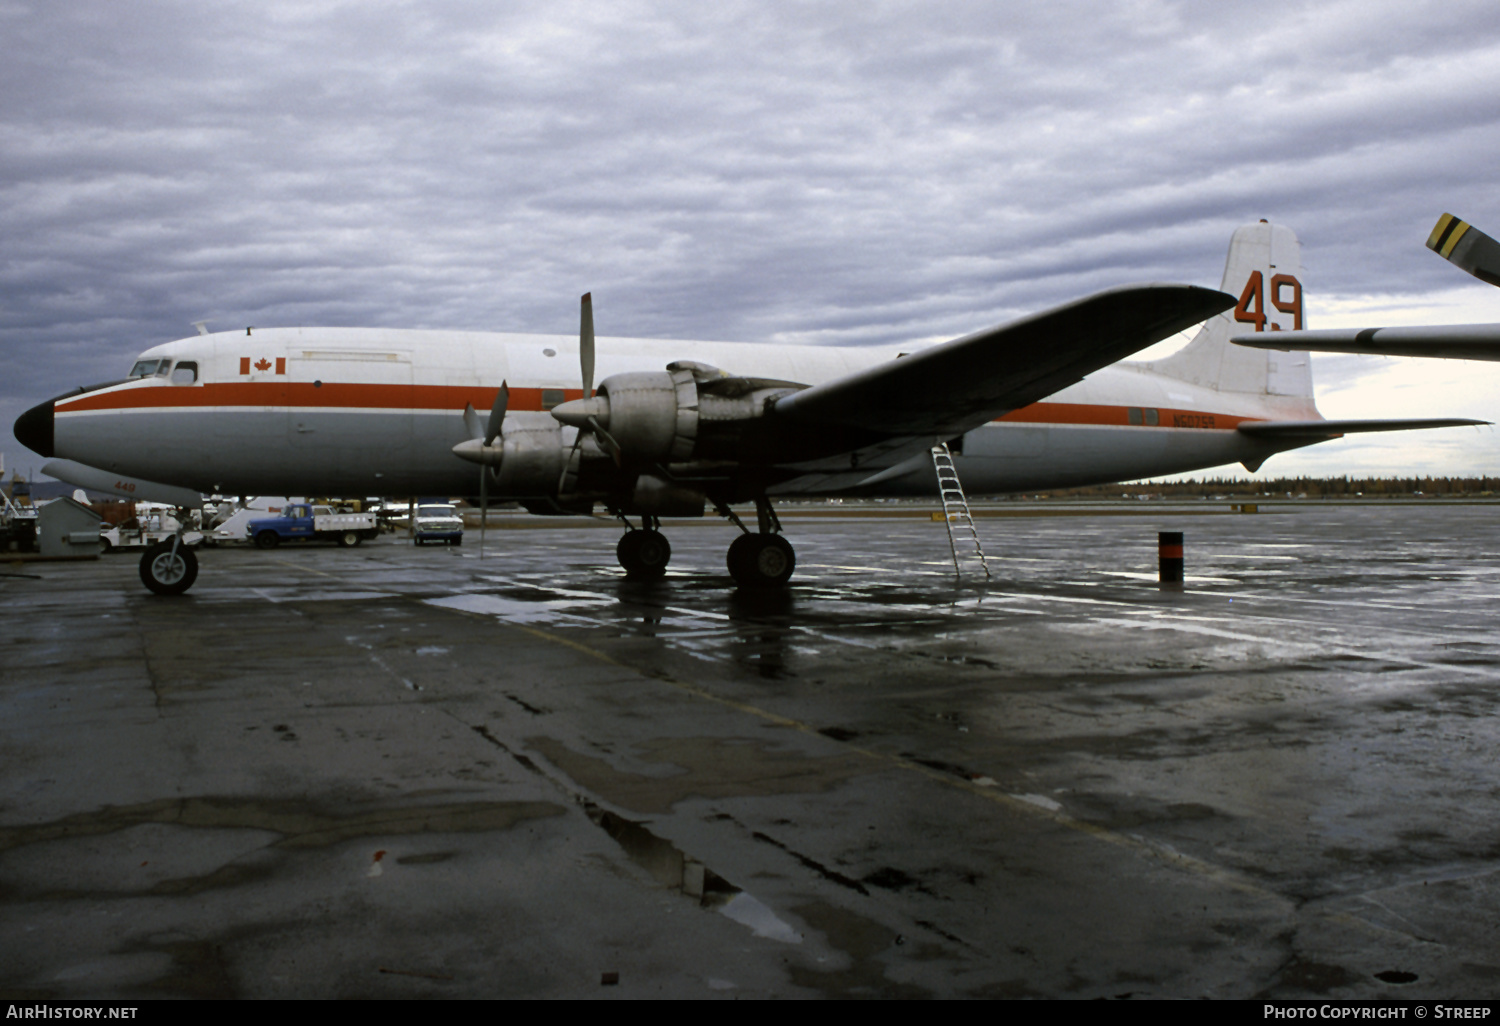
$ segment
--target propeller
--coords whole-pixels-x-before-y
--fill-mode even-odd
[[[493,403],[484,437],[484,445],[489,446],[498,438],[502,436],[503,421],[508,405],[509,392],[507,381],[503,380]]]
[[[593,383],[595,364],[595,338],[591,296],[591,292],[581,296],[580,356],[583,390],[583,399],[587,401],[593,397]],[[618,467],[621,462],[621,448],[617,442],[600,423],[597,416],[589,415],[586,422],[591,427],[602,446],[613,458]]]
[[[503,438],[503,422],[508,405],[509,391],[507,382],[503,381],[497,392],[487,422],[481,423],[479,415],[471,403],[466,405],[464,416],[465,423],[473,440],[482,442],[483,449],[491,447],[497,438]],[[487,481],[490,471],[489,465],[481,459],[480,466],[481,530],[479,558],[483,558],[487,524]]]
[[[583,389],[583,398],[588,399],[592,394],[595,360],[595,341],[591,297],[591,293],[585,293],[581,298],[580,355]]]

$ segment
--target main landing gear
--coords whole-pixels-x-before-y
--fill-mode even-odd
[[[792,546],[781,533],[781,525],[769,501],[763,497],[756,500],[759,533],[753,533],[727,505],[715,502],[716,510],[743,531],[729,547],[726,560],[728,569],[736,584],[743,588],[771,588],[785,586],[795,570],[795,554]],[[660,530],[659,517],[642,516],[642,528],[627,530],[617,545],[617,557],[628,579],[639,581],[657,580],[664,575],[671,555],[671,546]],[[629,521],[620,516],[629,529]]]
[[[743,533],[731,544],[727,554],[727,566],[736,583],[743,588],[758,588],[781,587],[790,579],[795,568],[795,555],[792,545],[783,537],[781,525],[769,500],[764,495],[756,498],[757,517],[759,533],[751,533],[741,520],[725,505],[716,503],[717,511],[738,526]]]
[[[627,578],[634,580],[656,580],[664,575],[671,555],[671,547],[665,536],[659,532],[659,519],[653,516],[642,516],[643,529],[631,529],[622,537],[617,545],[617,557],[620,564],[625,570]]]
[[[795,567],[795,557],[792,545],[780,534],[754,534],[746,532],[737,537],[728,550],[727,563],[730,574],[741,587],[781,587],[789,580]]]

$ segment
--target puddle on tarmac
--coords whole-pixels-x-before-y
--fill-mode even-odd
[[[316,588],[278,587],[257,587],[249,589],[252,593],[274,604],[296,601],[361,601],[373,599],[390,599],[390,594],[386,592],[366,591],[350,591],[346,592],[322,591]]]
[[[639,823],[628,820],[591,803],[585,803],[584,808],[590,819],[608,833],[633,861],[663,885],[680,891],[704,908],[712,909],[747,927],[757,936],[791,944],[801,944],[802,935],[781,919],[767,905],[733,885],[700,862],[686,855],[669,842],[654,835]]]
[[[1095,572],[1103,576],[1122,578],[1155,583],[1159,581],[1159,572],[1117,571],[1099,570]],[[1190,584],[1196,583],[1200,584],[1207,583],[1215,584],[1236,583],[1233,579],[1224,577],[1197,575],[1185,575],[1184,582]]]
[[[770,908],[746,892],[738,892],[719,908],[720,913],[751,929],[754,935],[790,944],[801,944],[803,937],[785,922],[777,918]]]
[[[493,616],[515,623],[546,623],[556,621],[562,614],[552,604],[520,601],[493,595],[468,593],[424,600],[426,604],[466,612]]]

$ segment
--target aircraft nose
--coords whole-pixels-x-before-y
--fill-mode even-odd
[[[54,447],[54,402],[50,400],[23,413],[14,424],[14,436],[26,447],[44,457],[51,458],[55,456]]]

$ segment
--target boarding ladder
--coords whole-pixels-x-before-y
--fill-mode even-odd
[[[943,516],[948,534],[956,575],[961,577],[961,568],[958,554],[960,546],[955,531],[966,530],[972,543],[974,554],[984,571],[986,579],[993,579],[952,457],[947,443],[943,442],[932,447],[931,454],[943,507]],[[968,545],[962,546],[967,553]]]

